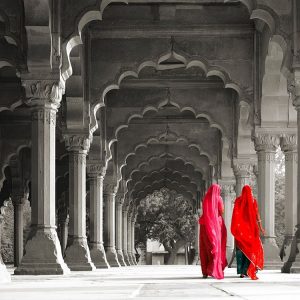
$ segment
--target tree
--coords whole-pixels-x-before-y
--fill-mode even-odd
[[[146,239],[152,239],[157,241],[164,245],[165,249],[169,252],[169,256],[167,264],[174,264],[175,258],[179,248],[190,242],[194,241],[195,237],[195,230],[194,226],[195,222],[192,205],[182,196],[163,187],[161,190],[157,191],[143,199],[138,208],[138,213],[137,242],[145,242]]]

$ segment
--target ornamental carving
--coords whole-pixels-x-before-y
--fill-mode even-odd
[[[85,135],[72,135],[66,134],[62,136],[65,142],[66,147],[68,151],[74,151],[83,150],[88,151],[90,147],[90,145],[91,139]]]
[[[32,121],[45,122],[50,125],[56,126],[56,112],[52,109],[41,109],[43,108],[32,111],[31,117]]]
[[[117,193],[115,199],[116,199],[116,203],[119,205],[123,205],[124,201],[124,194],[122,193]]]
[[[24,80],[23,83],[24,89],[25,87],[26,97],[29,101],[28,104],[34,104],[35,99],[36,100],[45,100],[57,106],[58,107],[62,98],[62,94],[64,93],[64,88],[61,82],[60,81],[48,80],[35,81],[31,80]]]
[[[104,193],[105,194],[114,194],[114,195],[116,194],[118,189],[118,185],[116,184],[104,183],[103,189]]]
[[[300,75],[298,74],[293,73],[292,75],[288,77],[287,84],[287,88],[288,92],[292,99],[293,103],[293,104],[297,110],[300,109]]]
[[[277,135],[265,134],[256,134],[255,139],[255,150],[259,152],[260,151],[276,151],[277,147],[279,146],[279,142],[280,142],[279,138]]]
[[[246,177],[250,176],[253,170],[253,165],[249,163],[243,162],[235,162],[233,168],[235,176],[239,176]]]
[[[90,177],[94,177],[99,176],[104,177],[106,173],[106,169],[105,165],[101,163],[97,163],[92,161],[87,161],[87,173]]]
[[[287,152],[296,151],[297,149],[297,135],[295,134],[283,134],[281,138],[281,142],[280,144],[282,151]]]

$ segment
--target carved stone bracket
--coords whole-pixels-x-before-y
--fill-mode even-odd
[[[64,85],[58,80],[34,80],[30,79],[30,80],[24,79],[26,80],[22,80],[22,84],[25,89],[26,99],[26,103],[31,106],[46,104],[50,104],[53,105],[53,108],[58,108],[60,104],[62,97],[63,92],[64,94]]]
[[[105,183],[104,184],[104,194],[116,194],[118,190],[118,186],[117,184]]]
[[[282,151],[286,152],[290,152],[297,151],[297,135],[295,134],[283,134],[281,137],[280,144]]]
[[[90,147],[91,139],[92,138],[88,135],[84,134],[72,135],[74,134],[64,134],[63,137],[66,147],[68,151],[88,151]]]
[[[287,84],[287,89],[289,94],[290,94],[293,101],[293,105],[295,106],[296,110],[299,110],[300,108],[300,70],[296,70],[288,77]]]
[[[124,201],[124,195],[125,197],[124,193],[118,193],[117,192],[116,196],[115,200],[116,198],[116,203],[120,205],[123,205]]]
[[[233,169],[235,176],[250,176],[253,171],[253,164],[249,162],[243,162],[235,161],[233,165]]]
[[[275,135],[267,134],[256,134],[255,137],[255,150],[259,152],[262,151],[271,152],[275,152],[280,143],[280,141],[279,136]]]
[[[100,176],[104,178],[104,177],[106,173],[106,168],[104,164],[99,162],[99,161],[88,160],[87,163],[87,172],[88,176],[93,177],[95,177]]]

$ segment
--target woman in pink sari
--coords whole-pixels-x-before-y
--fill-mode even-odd
[[[203,277],[204,278],[211,276],[217,279],[224,279],[224,270],[227,265],[226,254],[226,245],[227,233],[224,221],[222,216],[224,209],[223,201],[220,195],[220,185],[214,184],[209,187],[202,204],[203,210],[203,214],[199,219],[200,229],[199,244],[201,265]]]

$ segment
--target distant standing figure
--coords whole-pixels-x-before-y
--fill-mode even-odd
[[[237,266],[237,272],[241,277],[248,276],[253,280],[259,279],[256,275],[257,270],[262,270],[264,265],[264,254],[262,244],[260,238],[260,231],[264,236],[265,232],[262,227],[256,199],[253,196],[251,188],[249,185],[245,185],[242,190],[242,195],[235,200],[232,218],[231,231],[235,239]]]
[[[212,184],[209,188],[204,198],[202,206],[203,213],[199,220],[200,227],[199,246],[201,265],[202,273],[204,278],[211,276],[217,279],[224,279],[224,270],[227,265],[226,254],[226,245],[227,233],[224,221],[222,216],[224,209],[223,201],[220,195],[221,187],[216,184]]]

